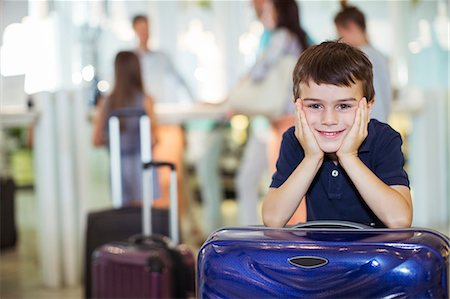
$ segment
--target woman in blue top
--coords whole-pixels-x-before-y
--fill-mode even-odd
[[[291,101],[290,91],[293,83],[282,93],[286,93],[284,115],[278,119],[272,120],[270,124],[265,118],[259,116],[252,119],[250,132],[236,180],[237,197],[239,205],[239,224],[244,225],[250,225],[259,223],[256,207],[259,197],[258,192],[262,175],[268,168],[270,172],[275,162],[275,154],[278,150],[282,133],[289,127],[293,125],[295,108]],[[262,41],[260,47],[261,52],[249,74],[252,80],[257,82],[264,80],[267,75],[283,58],[292,57],[295,61],[309,45],[307,35],[301,26],[299,16],[299,9],[295,0],[265,0],[262,10],[258,15],[261,21],[270,32],[270,38]],[[276,134],[272,134],[275,140],[269,138],[270,126]]]
[[[155,134],[156,127],[153,106],[153,99],[144,92],[140,65],[138,57],[133,52],[126,51],[117,53],[115,60],[115,85],[110,95],[105,99],[101,99],[98,104],[94,122],[94,129],[93,142],[94,146],[102,146],[108,143],[108,120],[112,112],[117,110],[130,109],[144,112],[150,117],[151,125],[152,146],[156,143]],[[122,198],[124,207],[142,201],[142,185],[141,181],[142,171],[140,152],[139,123],[139,118],[134,118],[120,119],[120,126],[121,159],[122,181]],[[157,178],[154,174],[154,184],[155,195],[158,191]]]

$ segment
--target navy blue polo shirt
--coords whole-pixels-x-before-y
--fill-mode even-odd
[[[325,156],[323,163],[306,194],[307,214],[307,220],[339,220],[352,221],[378,227],[386,226],[379,220],[366,204],[342,167],[335,164]],[[379,178],[387,185],[400,185],[409,186],[409,180],[407,174],[404,170],[404,159],[401,149],[402,142],[400,134],[386,124],[371,118],[368,127],[368,135],[358,150],[358,155],[362,162]],[[295,128],[291,127],[284,133],[275,172],[270,187],[277,188],[283,184],[304,158],[304,152],[295,135]]]

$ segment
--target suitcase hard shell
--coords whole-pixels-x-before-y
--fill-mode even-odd
[[[95,249],[110,242],[126,240],[132,236],[142,232],[142,209],[138,207],[124,207],[124,208],[100,211],[89,213],[87,223],[86,241],[85,250],[85,264],[84,283],[85,298],[92,298],[92,275],[91,271],[92,265],[91,257]],[[155,234],[169,236],[169,228],[167,224],[169,221],[169,213],[167,209],[160,209],[152,208],[152,221]]]
[[[193,298],[195,294],[195,261],[192,253],[186,245],[173,246],[169,240],[162,238],[158,240],[155,236],[137,242],[132,240],[125,242],[113,242],[103,246],[94,252],[93,273],[93,298]]]
[[[192,253],[186,245],[178,245],[178,224],[176,186],[176,179],[175,166],[171,163],[157,162],[153,161],[145,164],[145,168],[167,166],[171,168],[170,217],[169,233],[171,239],[157,235],[149,235],[152,231],[152,213],[146,213],[146,209],[150,207],[150,198],[151,190],[150,184],[145,184],[143,206],[143,235],[134,236],[127,242],[114,242],[102,246],[95,251],[92,258],[93,288],[92,294],[94,298],[187,298],[195,295],[195,261]],[[145,170],[143,180],[145,180],[150,170]]]
[[[388,229],[286,228],[278,229],[259,227],[247,228],[225,228],[213,233],[201,248],[198,257],[197,298],[408,298],[449,298],[449,238],[431,230],[418,228],[406,229]]]

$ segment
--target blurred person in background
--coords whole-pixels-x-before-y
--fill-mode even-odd
[[[157,51],[150,48],[149,44],[151,31],[148,17],[144,15],[136,15],[131,22],[138,41],[138,46],[136,50],[141,62],[143,79],[145,90],[151,94],[154,98],[156,103],[166,103],[189,102],[196,101],[189,87],[177,70],[168,55],[161,51]]]
[[[341,5],[341,9],[336,15],[334,20],[338,34],[345,43],[358,48],[367,55],[373,66],[373,74],[375,93],[375,102],[370,118],[374,118],[382,122],[387,123],[391,108],[392,94],[392,90],[389,71],[388,62],[386,58],[370,44],[366,29],[366,22],[364,14],[357,8],[353,6],[349,6],[346,1],[340,1]]]
[[[267,124],[266,118],[256,117],[252,119],[249,135],[236,180],[239,220],[239,225],[252,225],[260,222],[257,209],[259,197],[260,182],[266,170],[272,171],[275,167],[275,162],[278,151],[282,133],[294,123],[294,115],[295,107],[292,103],[292,84],[289,89],[289,95],[286,99],[284,116]],[[253,81],[261,81],[274,66],[285,56],[291,56],[296,59],[309,45],[307,34],[300,25],[299,9],[295,0],[254,0],[253,2],[256,14],[266,28],[260,42],[259,55],[255,64],[250,71],[249,75]],[[306,218],[301,211],[305,211],[304,205],[299,208],[297,220],[301,220]],[[270,127],[274,133],[271,138]]]
[[[194,98],[189,88],[177,71],[168,56],[162,52],[152,50],[149,46],[150,31],[148,18],[144,15],[136,15],[132,21],[132,25],[138,40],[138,47],[136,50],[141,62],[143,78],[145,89],[154,99],[155,103],[169,103],[192,102]],[[154,150],[153,159],[172,162],[176,164],[178,173],[178,188],[180,215],[182,215],[184,206],[183,189],[183,156],[185,148],[185,144],[183,128],[179,125],[173,124],[163,124],[158,127],[156,134],[158,143]],[[156,200],[155,205],[161,207],[168,207],[169,203],[169,189],[170,175],[168,171],[160,171],[161,200]]]
[[[157,128],[154,115],[153,106],[153,98],[144,92],[139,59],[135,53],[127,51],[117,53],[115,60],[115,74],[114,87],[110,95],[105,98],[100,98],[95,111],[93,135],[93,145],[97,147],[107,145],[109,140],[108,131],[108,121],[112,112],[121,109],[126,109],[141,110],[149,116],[151,121],[151,125],[152,147],[156,144],[156,132]],[[122,194],[123,206],[138,205],[142,200],[142,166],[140,150],[139,118],[120,119],[120,135],[121,157],[122,183]],[[153,177],[153,187],[155,194],[159,194],[158,177],[155,171]]]

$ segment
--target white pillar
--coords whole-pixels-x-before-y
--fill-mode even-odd
[[[61,286],[62,281],[61,277],[62,269],[60,251],[59,237],[60,228],[58,220],[58,197],[57,149],[55,132],[56,120],[55,122],[54,100],[52,94],[45,92],[41,92],[34,95],[36,106],[40,113],[38,120],[35,127],[34,150],[35,176],[35,183],[38,214],[37,220],[38,232],[39,259],[41,267],[42,279],[44,286],[57,288]],[[42,20],[46,18],[48,14],[48,1],[28,1],[29,16],[33,19],[38,20]]]
[[[421,93],[413,93],[413,97],[423,97],[423,104],[422,109],[413,116],[413,125],[408,147],[409,149],[409,172],[413,194],[414,212],[413,224],[416,226],[428,227],[443,231],[448,227],[448,188],[447,183],[449,175],[448,162],[448,155],[446,145],[448,138],[446,130],[446,91],[438,90],[422,90]]]
[[[84,256],[85,236],[87,216],[87,207],[89,199],[88,195],[90,194],[89,189],[89,154],[88,156],[89,144],[91,139],[87,121],[87,108],[86,99],[82,89],[73,92],[73,109],[74,141],[73,148],[74,152],[75,174],[76,197],[74,199],[74,204],[77,215],[76,224],[78,228],[78,247],[78,275],[81,279],[81,274],[84,264]]]
[[[56,139],[55,128],[56,126],[54,106],[54,101],[51,94],[42,92],[34,96],[36,106],[40,112],[40,116],[35,126],[34,151],[35,175],[35,183],[38,214],[37,220],[38,234],[39,258],[43,284],[47,287],[60,287],[62,282],[62,269],[59,239],[60,229],[58,218],[58,181]]]
[[[76,222],[75,218],[77,213],[75,204],[76,198],[76,191],[74,183],[75,175],[74,161],[73,158],[75,154],[73,150],[74,146],[71,124],[72,115],[71,114],[72,110],[69,103],[70,99],[67,92],[61,91],[56,94],[55,104],[56,110],[56,121],[57,155],[53,156],[58,160],[58,178],[59,191],[58,195],[59,219],[61,229],[59,235],[61,246],[61,254],[63,269],[63,284],[66,286],[73,286],[77,284],[78,280],[77,252],[78,246],[78,242]]]

